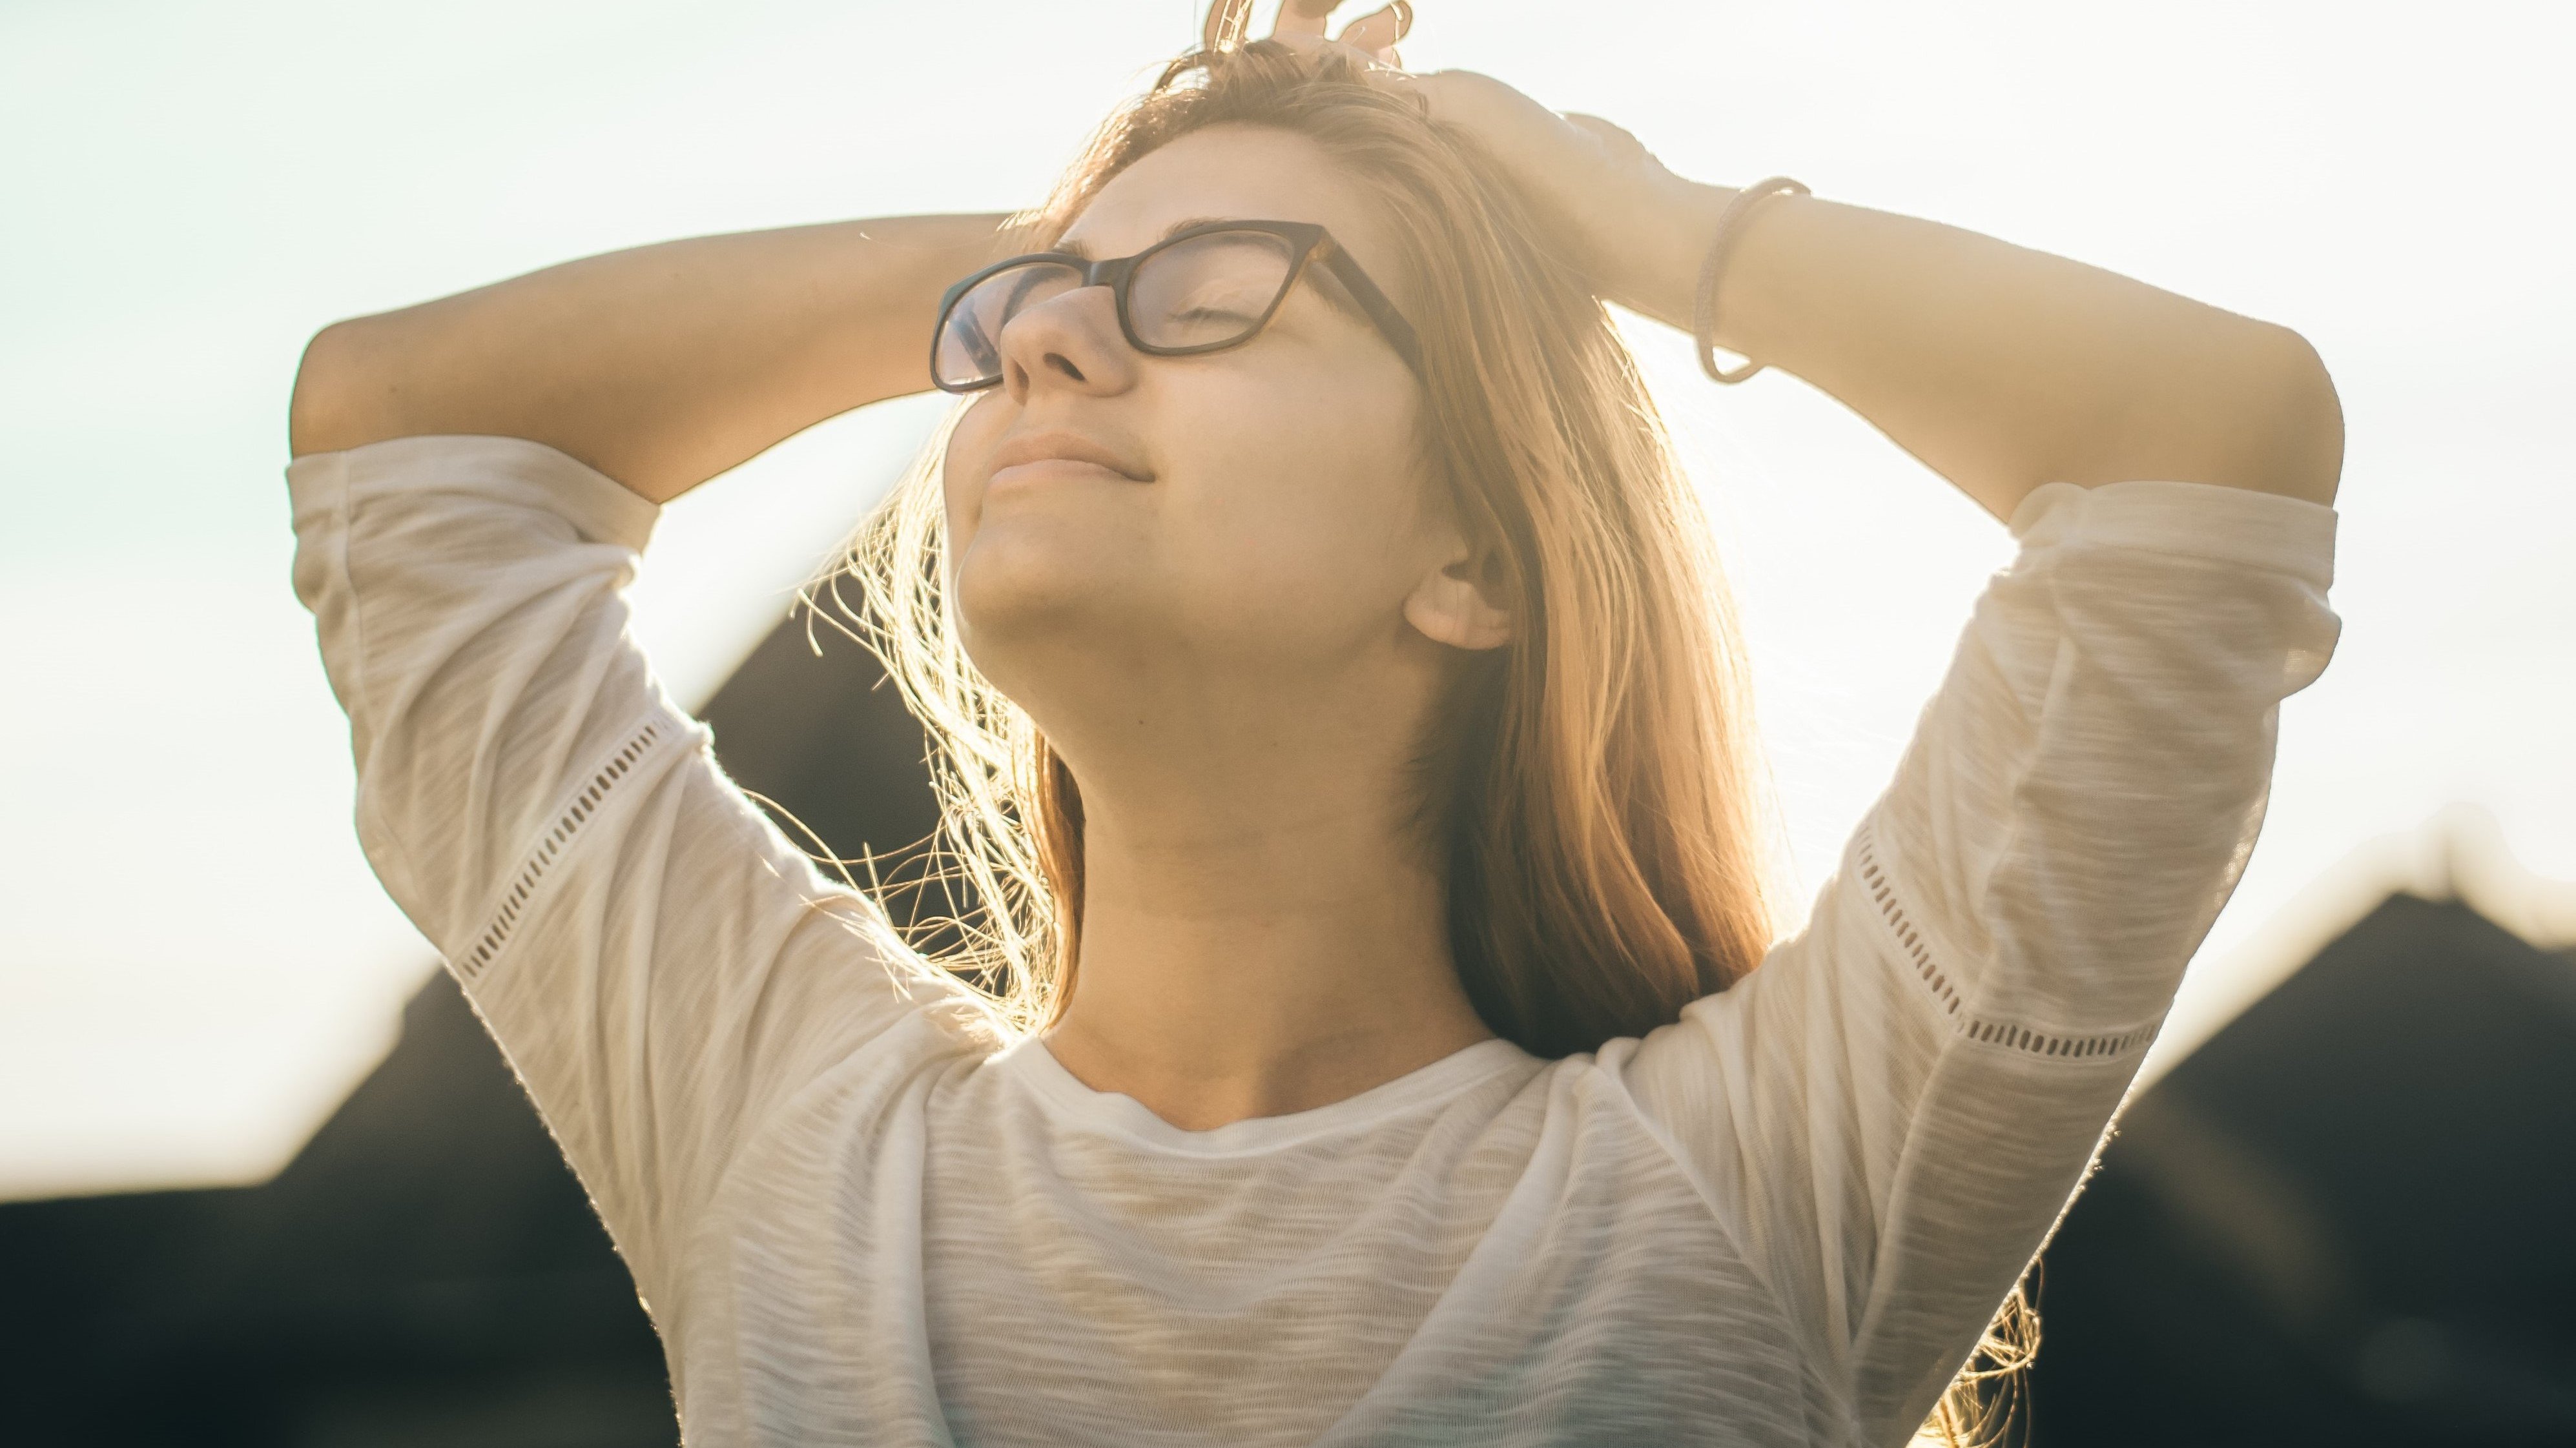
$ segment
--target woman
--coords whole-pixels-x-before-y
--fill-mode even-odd
[[[588,260],[321,334],[294,400],[297,578],[356,737],[362,839],[387,887],[446,954],[582,1175],[662,1330],[686,1434],[696,1443],[1889,1443],[1924,1422],[2065,1204],[2260,822],[2278,701],[2323,667],[2340,415],[2322,368],[2295,335],[1996,240],[1784,193],[1759,200],[1674,177],[1614,127],[1559,118],[1491,79],[1388,68],[1401,11],[1322,39],[1321,5],[1291,6],[1276,42],[1192,56],[1110,127],[1034,220],[930,216],[691,241]],[[1601,297],[1821,386],[2012,525],[2022,553],[1992,584],[1899,772],[1799,933],[1774,945],[1738,655],[1697,517]],[[823,417],[937,382],[972,399],[869,553],[874,635],[942,742],[953,838],[984,894],[980,951],[954,971],[925,961],[742,801],[624,637],[620,592],[662,502]]]

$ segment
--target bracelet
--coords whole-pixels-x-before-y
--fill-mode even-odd
[[[1718,367],[1714,347],[1716,289],[1725,259],[1746,217],[1762,201],[1779,194],[1809,195],[1810,188],[1786,176],[1775,176],[1738,191],[1719,215],[1711,244],[1699,276],[1694,313],[1694,343],[1704,373],[1712,380],[1725,385],[1737,385],[1764,370],[1765,363],[1748,359],[1737,367],[1726,371]]]

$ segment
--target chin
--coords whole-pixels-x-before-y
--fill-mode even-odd
[[[1007,690],[1006,676],[1024,672],[1023,663],[1068,658],[1074,651],[1091,652],[1104,640],[1120,637],[1134,626],[1134,599],[1127,596],[1136,571],[1119,566],[1110,550],[1065,536],[1059,528],[1022,527],[1016,521],[982,528],[956,559],[950,590],[962,637],[979,669]]]

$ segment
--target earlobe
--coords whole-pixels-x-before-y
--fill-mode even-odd
[[[1405,601],[1404,616],[1416,630],[1432,641],[1467,650],[1489,650],[1512,640],[1511,616],[1488,598],[1485,588],[1471,575],[1478,570],[1476,559],[1449,565],[1427,576]]]

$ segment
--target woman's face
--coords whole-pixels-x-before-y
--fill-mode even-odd
[[[999,335],[1005,380],[977,398],[954,432],[944,471],[955,601],[969,651],[986,675],[1059,734],[1056,702],[1087,679],[1128,689],[1174,679],[1238,680],[1267,691],[1365,688],[1371,671],[1414,666],[1431,651],[1406,621],[1407,598],[1458,551],[1454,529],[1426,486],[1419,449],[1420,388],[1411,370],[1356,309],[1332,299],[1323,267],[1311,264],[1259,336],[1231,350],[1185,357],[1143,356],[1124,342],[1108,287],[1071,290],[1022,313]],[[1212,218],[1320,222],[1409,317],[1416,316],[1384,223],[1311,141],[1269,128],[1223,127],[1191,134],[1151,153],[1104,186],[1066,235],[1064,248],[1102,259],[1139,253],[1173,230]]]

